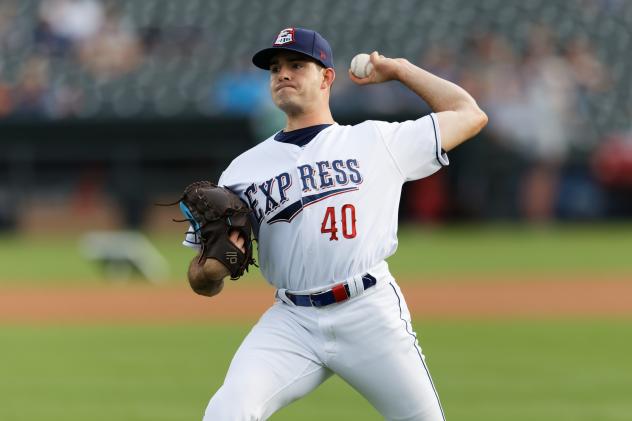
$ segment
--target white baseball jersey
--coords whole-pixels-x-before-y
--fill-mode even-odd
[[[366,272],[394,253],[397,247],[398,210],[402,184],[406,181],[419,179],[430,175],[449,163],[446,155],[442,150],[438,123],[433,113],[417,120],[398,123],[367,121],[353,126],[331,125],[323,129],[304,145],[277,140],[279,134],[271,137],[237,157],[222,174],[218,184],[227,187],[240,196],[253,209],[253,219],[258,245],[258,263],[265,278],[276,287],[293,291],[303,291],[330,285]],[[183,244],[195,246],[198,241],[193,234],[189,234]]]

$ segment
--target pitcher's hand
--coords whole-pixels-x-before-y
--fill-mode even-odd
[[[370,54],[370,59],[373,66],[373,70],[366,78],[357,78],[349,69],[349,78],[355,83],[359,85],[363,85],[387,82],[391,80],[399,80],[398,72],[401,71],[408,61],[405,59],[399,58],[395,59],[386,57],[384,55],[380,55],[376,50]]]

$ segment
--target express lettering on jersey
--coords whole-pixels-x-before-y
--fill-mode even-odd
[[[355,191],[363,181],[359,163],[357,159],[339,159],[331,161],[325,160],[297,166],[297,170],[295,174],[284,172],[262,182],[252,183],[243,191],[259,225],[266,217],[268,225],[278,222],[291,222],[305,207],[321,201],[333,196]],[[301,196],[298,200],[290,201],[290,189],[296,180],[301,191]]]

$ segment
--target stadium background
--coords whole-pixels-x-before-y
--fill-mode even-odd
[[[451,166],[433,177],[404,186],[400,251],[389,263],[410,294],[437,292],[438,311],[413,307],[417,327],[450,419],[484,420],[625,420],[632,413],[629,357],[632,305],[625,295],[632,284],[632,69],[632,2],[624,0],[526,1],[351,1],[55,0],[0,0],[0,359],[0,420],[64,419],[179,420],[199,418],[204,404],[221,380],[231,356],[254,319],[252,314],[206,313],[210,307],[235,306],[251,291],[270,294],[257,272],[228,287],[233,292],[208,303],[187,292],[183,273],[191,253],[178,246],[184,226],[172,223],[176,209],[155,207],[153,203],[173,201],[190,181],[216,178],[234,156],[283,127],[283,117],[268,101],[267,74],[250,65],[251,52],[271,42],[276,31],[291,25],[315,28],[331,42],[338,76],[333,88],[332,109],[340,124],[368,119],[403,120],[429,112],[425,104],[396,83],[360,88],[345,79],[349,60],[358,52],[377,50],[388,56],[401,56],[469,89],[490,117],[490,124],[477,138],[450,153]],[[272,419],[378,419],[363,399],[336,379]],[[549,303],[545,295],[529,298],[529,288],[546,295],[560,288],[561,304]],[[482,305],[463,312],[457,303],[469,304],[463,290]],[[84,302],[72,312],[68,296]],[[492,294],[514,286],[523,288],[505,295]],[[179,312],[183,302],[201,313]],[[579,300],[580,291],[592,291],[594,296]]]

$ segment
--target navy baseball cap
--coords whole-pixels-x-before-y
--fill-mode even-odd
[[[255,66],[265,70],[269,70],[271,58],[280,50],[294,51],[309,56],[327,68],[333,68],[333,56],[331,48],[328,42],[317,32],[312,30],[300,28],[286,28],[279,32],[270,48],[266,48],[258,52],[253,56],[252,60]]]

